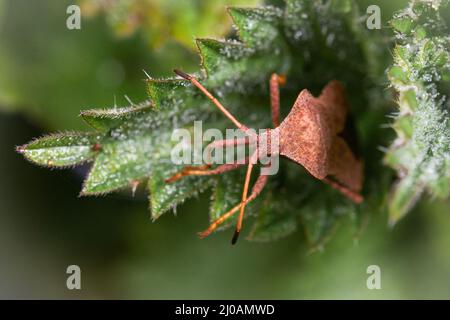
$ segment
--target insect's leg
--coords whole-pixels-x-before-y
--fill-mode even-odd
[[[286,80],[284,76],[273,73],[271,77],[270,82],[270,92],[271,106],[272,120],[274,128],[278,127],[280,124],[280,99],[279,86],[285,84]]]
[[[362,201],[362,197],[359,193],[362,188],[364,176],[363,173],[363,165],[360,159],[357,159],[345,141],[341,137],[337,137],[332,144],[330,158],[329,175],[333,177],[333,181],[324,181],[326,182],[356,203],[360,203]]]
[[[245,137],[243,138],[230,139],[224,140],[220,140],[214,141],[206,146],[205,150],[207,159],[205,159],[205,162],[209,164],[211,159],[212,151],[216,148],[234,146],[236,146],[250,143],[250,139],[249,137]]]
[[[235,163],[231,164],[224,164],[217,167],[213,169],[209,170],[210,165],[205,165],[194,167],[196,166],[188,166],[184,167],[181,171],[175,174],[169,178],[164,181],[167,183],[172,183],[184,177],[189,176],[198,176],[215,175],[223,173],[229,171],[234,170],[245,164],[243,163]]]
[[[322,181],[328,184],[332,187],[340,192],[352,201],[358,204],[362,202],[363,201],[363,197],[358,193],[341,184],[330,179],[326,178],[322,180]]]
[[[218,174],[229,171],[235,169],[239,167],[244,164],[226,164],[219,166],[213,170],[209,170],[212,164],[210,163],[211,153],[214,148],[226,146],[235,146],[249,143],[249,138],[248,137],[244,138],[223,140],[218,140],[211,143],[207,145],[205,151],[207,151],[207,159],[205,159],[206,164],[198,166],[186,166],[179,172],[175,174],[166,180],[167,183],[171,183],[176,181],[180,179],[185,176],[192,175],[211,175]],[[248,160],[246,158],[245,162]]]
[[[244,125],[239,122],[217,99],[196,79],[194,77],[187,74],[179,70],[175,69],[174,72],[181,77],[187,80],[188,80],[199,89],[218,107],[221,112],[235,124],[237,128],[245,132],[249,129]]]
[[[244,205],[240,203],[234,207],[230,210],[211,223],[209,227],[204,231],[199,233],[199,237],[203,238],[209,235],[221,225],[225,221],[232,216]],[[247,204],[256,198],[260,193],[263,189],[266,184],[268,179],[268,175],[260,175],[252,188],[252,191],[249,197],[246,199],[245,204]]]
[[[241,205],[238,220],[236,226],[235,232],[232,239],[232,244],[235,244],[237,242],[242,226],[242,224],[245,208],[247,201],[248,189],[252,172],[253,166],[256,162],[258,155],[258,151],[257,151],[251,156],[247,169],[246,176],[243,189]]]

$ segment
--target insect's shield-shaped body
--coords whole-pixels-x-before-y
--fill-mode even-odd
[[[330,184],[336,183],[359,195],[363,182],[362,163],[354,154],[342,136],[346,123],[348,111],[344,88],[338,81],[331,81],[323,90],[320,96],[316,98],[306,89],[300,93],[290,112],[278,128],[280,137],[280,154],[301,165],[313,176]],[[354,197],[359,199],[355,202],[360,202],[359,197]]]

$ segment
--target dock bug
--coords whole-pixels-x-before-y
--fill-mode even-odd
[[[270,89],[273,129],[266,129],[265,134],[257,134],[238,121],[196,78],[178,70],[173,70],[177,75],[189,81],[211,100],[227,118],[231,120],[236,127],[247,135],[249,139],[226,140],[214,141],[206,148],[213,148],[243,144],[248,144],[251,139],[256,141],[256,149],[249,157],[245,163],[222,164],[211,170],[209,164],[198,166],[187,166],[180,172],[165,181],[171,183],[185,176],[200,175],[211,175],[220,174],[247,165],[247,168],[241,202],[211,223],[207,229],[198,235],[202,238],[208,236],[224,221],[239,211],[239,215],[232,243],[235,244],[241,231],[244,212],[246,204],[256,198],[267,183],[268,175],[260,174],[248,196],[248,192],[251,174],[255,163],[260,159],[262,140],[270,142],[265,147],[271,156],[282,156],[302,166],[314,177],[328,184],[356,203],[360,203],[364,200],[360,193],[363,182],[363,165],[361,160],[355,156],[344,137],[347,119],[348,107],[343,86],[339,82],[334,80],[328,83],[322,91],[319,97],[315,97],[306,89],[301,91],[287,117],[280,124],[279,115],[279,86],[285,82],[285,78],[274,73],[270,80]],[[278,138],[277,148],[272,147],[274,142],[267,138],[275,133]]]

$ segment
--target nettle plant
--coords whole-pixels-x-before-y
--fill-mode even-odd
[[[397,14],[391,22],[395,31],[397,43],[393,51],[394,65],[388,72],[390,83],[398,93],[398,110],[394,115],[393,127],[398,135],[390,147],[384,161],[398,172],[399,179],[394,187],[389,206],[391,225],[403,217],[425,191],[437,198],[447,198],[450,193],[450,121],[449,117],[450,103],[450,61],[449,57],[450,45],[449,29],[439,12],[448,9],[449,1],[413,1],[407,9]]]
[[[248,239],[261,241],[276,240],[302,228],[312,248],[320,248],[344,218],[351,222],[357,235],[369,215],[388,207],[392,224],[405,214],[424,191],[440,197],[448,197],[450,190],[450,124],[448,114],[449,104],[448,100],[450,75],[448,30],[440,16],[448,1],[412,1],[407,9],[397,14],[385,30],[367,30],[366,19],[351,0],[319,1],[288,0],[254,8],[228,8],[237,30],[228,40],[196,39],[201,61],[201,71],[193,75],[226,106],[231,113],[251,128],[271,128],[269,80],[273,73],[282,74],[288,79],[280,92],[281,121],[286,117],[301,90],[306,88],[316,97],[331,80],[337,80],[345,86],[350,112],[348,122],[354,125],[350,139],[364,162],[365,178],[362,193],[364,200],[360,205],[351,201],[336,190],[311,177],[305,169],[285,159],[281,159],[278,174],[269,178],[266,186],[259,196],[246,207],[246,217],[252,225],[248,227]],[[173,130],[183,128],[193,131],[194,121],[203,121],[203,126],[225,130],[231,124],[209,100],[186,79],[176,77],[167,79],[147,79],[149,100],[137,105],[120,108],[90,110],[81,112],[82,119],[93,128],[92,132],[73,132],[48,135],[17,148],[27,159],[39,165],[55,168],[65,168],[92,161],[92,166],[81,191],[81,195],[100,195],[145,184],[149,192],[151,217],[156,219],[188,198],[210,189],[212,193],[209,216],[212,222],[240,202],[246,167],[219,175],[209,176],[189,176],[171,183],[165,181],[184,168],[171,162],[171,151],[178,142],[171,139]],[[386,78],[387,69],[388,78],[397,95],[398,110],[392,113],[392,99]],[[382,35],[393,30],[395,34],[394,65],[391,69],[391,37]],[[216,230],[222,230],[237,223],[237,215],[233,215]],[[394,119],[391,130],[383,128],[391,115]],[[396,183],[394,176],[386,163],[396,170],[399,178]],[[391,147],[381,149],[393,140],[391,133],[397,133]]]

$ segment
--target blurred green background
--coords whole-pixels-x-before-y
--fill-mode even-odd
[[[144,191],[133,198],[127,193],[113,194],[103,198],[78,198],[85,169],[51,171],[34,166],[14,152],[14,147],[50,131],[88,129],[77,115],[81,109],[127,104],[124,94],[137,103],[146,97],[143,68],[153,76],[168,76],[174,66],[191,72],[198,68],[199,60],[189,40],[199,35],[223,36],[232,21],[224,15],[226,4],[254,4],[255,1],[217,1],[215,5],[206,6],[207,1],[136,1],[150,4],[147,20],[131,19],[132,26],[124,26],[116,21],[117,16],[105,14],[95,6],[95,1],[79,1],[90,17],[82,17],[82,29],[71,31],[66,28],[66,8],[72,1],[28,0],[0,0],[0,298],[58,298],[241,299],[307,299],[450,298],[450,203],[424,200],[394,229],[388,229],[385,215],[371,216],[368,226],[358,241],[354,240],[349,226],[342,224],[323,252],[310,253],[301,233],[274,243],[255,243],[242,241],[236,246],[229,246],[230,232],[220,233],[201,241],[195,234],[207,225],[208,193],[179,207],[176,215],[166,214],[155,223],[151,222]],[[364,10],[369,4],[380,4],[384,26],[394,11],[405,6],[406,1],[383,0],[357,1]],[[69,291],[66,287],[66,267],[72,264],[80,265],[82,272],[82,291]],[[382,268],[382,290],[370,290],[366,288],[367,266],[376,264]],[[206,21],[193,28],[192,21]]]

